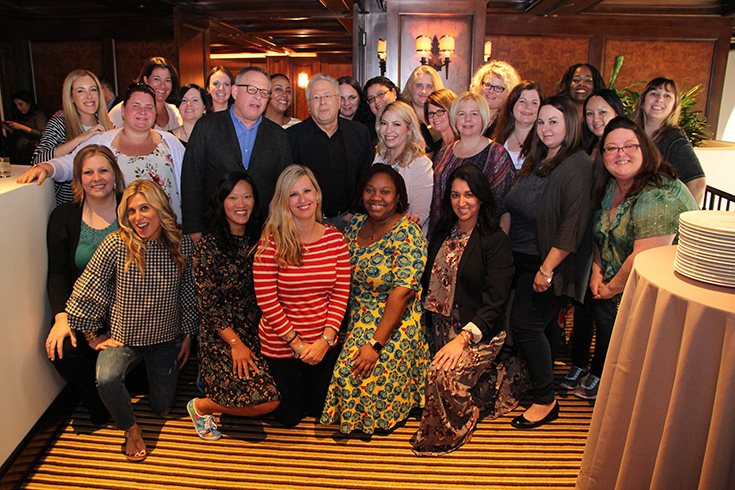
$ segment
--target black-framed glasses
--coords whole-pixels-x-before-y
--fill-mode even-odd
[[[270,98],[272,93],[270,90],[262,89],[254,85],[246,84],[236,84],[237,87],[244,87],[248,94],[255,95],[256,93],[260,93],[261,97],[266,99]]]
[[[497,85],[493,85],[492,83],[488,82],[483,82],[482,84],[483,88],[489,91],[492,91],[496,93],[501,93],[505,91],[506,89],[505,87]]]
[[[377,100],[382,100],[388,92],[389,91],[380,91],[382,92],[377,92],[375,95],[367,97],[367,100],[368,104],[372,104]]]
[[[607,156],[616,156],[621,149],[626,155],[631,155],[635,153],[641,146],[640,144],[629,144],[621,147],[613,146],[607,146],[603,148],[603,153]]]
[[[427,114],[428,118],[431,119],[435,117],[441,117],[445,115],[447,111],[443,109],[438,109],[435,111],[429,111]]]

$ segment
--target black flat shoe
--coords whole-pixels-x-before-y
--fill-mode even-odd
[[[538,421],[534,422],[530,422],[522,415],[515,418],[511,421],[511,425],[515,428],[520,429],[531,429],[539,427],[555,420],[559,417],[559,405],[557,401],[556,403],[549,413],[542,419]]]

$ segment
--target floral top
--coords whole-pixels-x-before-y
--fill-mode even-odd
[[[696,202],[684,184],[679,180],[671,180],[662,176],[663,186],[659,188],[649,182],[639,194],[629,197],[619,204],[611,219],[610,214],[615,184],[615,179],[610,179],[600,209],[594,213],[594,242],[601,254],[603,279],[606,282],[610,281],[618,272],[629,255],[633,254],[634,242],[641,239],[678,233],[680,213],[698,209]]]
[[[445,316],[450,316],[453,308],[458,266],[465,248],[472,233],[464,233],[452,228],[449,236],[444,241],[433,264],[424,309]]]

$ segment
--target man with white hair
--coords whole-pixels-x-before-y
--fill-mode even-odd
[[[322,208],[325,221],[334,225],[342,231],[346,226],[354,209],[356,186],[363,172],[371,165],[373,158],[373,150],[368,131],[364,125],[339,117],[340,95],[338,82],[333,78],[322,74],[316,74],[307,85],[306,94],[311,116],[287,130],[294,162],[309,167],[314,173],[321,188],[323,197]]]

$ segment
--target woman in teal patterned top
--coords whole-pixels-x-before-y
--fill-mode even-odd
[[[643,130],[633,122],[623,117],[616,117],[607,126],[601,140],[599,154],[595,164],[595,182],[593,192],[593,201],[596,212],[593,220],[595,251],[590,286],[594,298],[593,307],[597,328],[595,352],[588,378],[578,386],[575,395],[584,398],[593,398],[596,393],[619,303],[636,255],[644,250],[672,244],[678,232],[679,214],[685,211],[697,209],[697,204],[686,186],[678,179],[672,166],[663,160],[656,146]]]
[[[343,434],[358,430],[371,435],[376,429],[388,430],[407,418],[411,409],[424,407],[425,374],[429,363],[428,350],[422,318],[422,291],[420,282],[426,260],[426,244],[420,229],[403,215],[408,206],[405,184],[399,173],[385,164],[374,164],[363,177],[358,195],[362,196],[361,204],[367,214],[356,214],[345,232],[352,270],[349,302],[346,318],[348,322],[347,339],[334,369],[321,420],[323,424],[338,423]]]

